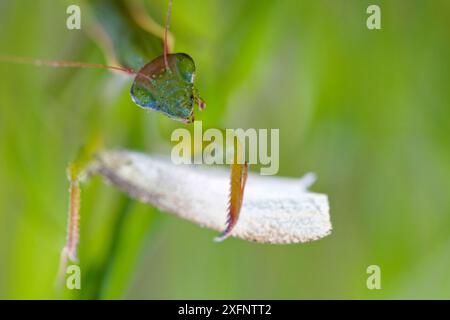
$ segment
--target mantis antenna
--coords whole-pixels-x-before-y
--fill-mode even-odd
[[[100,64],[95,64],[89,63],[68,61],[50,60],[37,59],[33,58],[26,57],[4,56],[0,56],[0,61],[20,64],[30,64],[38,66],[58,67],[75,68],[105,69],[113,70],[123,72],[129,74],[136,75],[137,72],[129,68],[117,66],[112,66]]]
[[[165,65],[167,70],[169,70],[169,66],[167,57],[169,53],[168,42],[168,30],[170,26],[170,21],[172,9],[172,4],[173,0],[169,0],[168,8],[164,33],[164,59]]]
[[[0,62],[6,62],[20,64],[26,64],[38,66],[45,66],[59,68],[75,68],[98,69],[104,69],[117,71],[125,73],[131,75],[139,75],[150,80],[152,79],[149,76],[136,71],[130,68],[119,66],[113,66],[101,64],[88,63],[71,61],[55,60],[49,60],[32,58],[28,57],[4,56],[0,55]],[[169,52],[168,43],[168,30],[170,26],[170,21],[171,17],[172,7],[173,0],[169,0],[168,9],[166,18],[166,22],[164,32],[164,61],[166,69],[169,70],[168,56]]]
[[[5,56],[0,56],[0,62],[14,63],[19,64],[26,64],[30,65],[51,67],[58,68],[75,68],[96,69],[100,69],[118,71],[130,75],[139,75],[150,80],[152,79],[147,75],[136,71],[130,68],[119,66],[113,66],[101,64],[88,63],[72,61],[56,60],[52,60],[38,59],[27,57]]]

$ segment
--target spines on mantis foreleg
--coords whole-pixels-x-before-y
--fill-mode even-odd
[[[230,188],[229,202],[226,225],[224,232],[213,240],[218,241],[222,241],[229,237],[239,218],[244,196],[244,192],[248,174],[248,164],[245,160],[245,151],[242,146],[243,146],[238,136],[233,135],[232,137],[233,159],[231,165]]]
[[[226,227],[223,233],[219,236],[214,239],[216,241],[222,241],[229,237],[232,231],[238,220],[239,216],[242,206],[244,196],[244,192],[248,173],[248,166],[247,162],[240,164],[235,162],[231,166],[230,189],[230,196],[228,209],[228,213]]]

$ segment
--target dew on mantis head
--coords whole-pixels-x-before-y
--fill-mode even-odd
[[[195,64],[192,58],[185,53],[167,54],[167,69],[166,65],[164,55],[158,57],[146,65],[138,71],[131,88],[131,96],[133,101],[139,106],[161,112],[171,118],[177,120],[188,123],[194,121],[194,106],[197,102],[202,110],[203,102],[198,96],[197,91],[194,85],[195,75]]]

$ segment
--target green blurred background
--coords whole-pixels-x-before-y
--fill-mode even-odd
[[[319,241],[300,245],[270,246],[230,239],[218,245],[211,240],[217,234],[129,199],[96,177],[83,185],[80,257],[83,287],[80,291],[57,293],[54,286],[60,252],[65,239],[68,186],[64,169],[93,131],[101,129],[107,148],[128,148],[150,153],[170,153],[170,132],[179,125],[157,113],[147,113],[133,104],[128,94],[131,80],[106,71],[57,69],[0,63],[0,299],[33,298],[275,298],[296,299],[311,298],[450,298],[450,1],[400,0],[334,0],[312,1],[290,0],[174,0],[171,30],[176,38],[175,51],[192,54],[198,67],[197,85],[208,106],[198,117],[207,127],[280,128],[280,175],[297,177],[311,170],[320,178],[312,189],[329,195],[334,233]],[[104,63],[103,53],[86,32],[66,30],[66,7],[78,1],[30,0],[0,0],[0,54]],[[381,5],[382,29],[371,31],[366,28],[366,10],[369,4]],[[366,289],[366,267],[375,264],[382,268],[382,290]],[[163,23],[167,5],[166,0],[146,0],[147,13],[158,23]]]

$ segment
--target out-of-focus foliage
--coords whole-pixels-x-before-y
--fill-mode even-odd
[[[172,31],[176,39],[176,52],[188,52],[195,60],[198,68],[197,85],[208,106],[198,117],[208,127],[280,128],[280,175],[299,176],[308,171],[315,171],[320,179],[313,189],[329,195],[334,232],[328,238],[308,244],[285,246],[260,245],[231,239],[219,244],[210,241],[216,234],[130,200],[97,178],[83,184],[81,251],[82,291],[63,294],[67,298],[450,298],[450,225],[450,124],[450,2],[445,0],[350,1],[252,0],[174,0]],[[102,130],[105,147],[128,148],[154,153],[169,153],[170,131],[180,125],[156,113],[147,113],[132,103],[129,94],[130,79],[99,70],[62,70],[0,63],[0,298],[57,298],[54,282],[65,234],[68,198],[65,166],[94,131]],[[65,29],[67,2],[48,0],[0,1],[0,54],[92,62],[105,62],[99,47],[83,32]],[[366,28],[367,5],[380,4],[382,12],[382,31],[371,31]],[[382,271],[382,290],[369,291],[366,287],[366,266],[378,264]],[[167,1],[147,1],[148,12],[159,24],[164,21]]]

